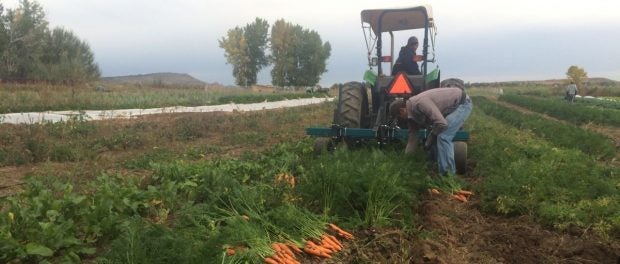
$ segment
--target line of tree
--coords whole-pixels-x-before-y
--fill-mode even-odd
[[[50,29],[42,7],[36,1],[20,0],[19,5],[16,9],[5,9],[0,3],[0,80],[7,82],[44,82],[70,84],[75,84],[99,79],[100,71],[93,54],[88,44],[80,39],[71,31],[58,27]]]
[[[243,27],[238,26],[229,30],[226,36],[219,40],[219,46],[224,49],[227,62],[233,66],[233,74],[236,84],[245,87],[256,84],[258,72],[262,69],[272,64],[271,76],[273,85],[282,87],[289,86],[315,86],[320,80],[320,76],[327,71],[326,62],[331,54],[331,45],[327,42],[323,42],[319,34],[313,30],[305,29],[299,25],[295,25],[282,19],[275,22],[271,29],[271,36],[268,31],[269,25],[267,21],[257,17],[255,21]],[[272,54],[266,55],[267,49]]]

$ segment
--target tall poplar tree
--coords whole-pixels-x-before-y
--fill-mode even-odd
[[[227,36],[219,40],[219,46],[224,49],[227,62],[233,66],[233,74],[236,84],[247,87],[256,84],[258,72],[269,63],[265,51],[267,44],[268,31],[269,25],[264,19],[256,18],[254,22],[245,26],[244,28],[236,27],[228,31]]]
[[[320,76],[326,72],[326,62],[331,53],[331,47],[328,41],[323,43],[319,35],[316,31],[305,29],[299,25],[294,25],[281,19],[273,25],[271,35],[271,41],[272,61],[274,65],[272,71],[272,83],[277,86],[312,86],[317,84],[320,80]]]

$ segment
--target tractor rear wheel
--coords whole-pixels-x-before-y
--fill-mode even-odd
[[[454,157],[456,170],[457,174],[459,174],[463,175],[466,173],[467,169],[467,143],[462,141],[457,141],[455,142],[454,143]]]
[[[358,82],[350,82],[345,84],[341,87],[339,105],[337,109],[337,113],[335,123],[352,128],[368,128],[370,123],[368,119],[369,108],[368,103],[368,96],[365,88],[363,84]]]

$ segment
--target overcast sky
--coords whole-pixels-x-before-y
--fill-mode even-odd
[[[206,82],[233,83],[232,67],[226,64],[223,51],[217,44],[229,29],[253,22],[256,17],[266,19],[270,24],[281,18],[309,29],[316,30],[332,47],[332,54],[320,83],[325,87],[337,82],[360,81],[367,67],[366,48],[360,22],[360,11],[364,9],[407,7],[431,3],[438,31],[437,42],[437,55],[443,78],[458,77],[470,82],[489,81],[532,80],[563,78],[569,66],[576,65],[585,68],[590,77],[606,77],[620,81],[620,0],[519,0],[509,1],[487,0],[435,0],[431,1],[371,0],[178,0],[174,1],[156,0],[37,0],[43,7],[49,24],[71,30],[90,45],[104,76],[112,76],[167,72],[187,73]],[[259,74],[259,84],[270,84],[269,68]],[[6,8],[16,8],[19,0],[0,0]],[[397,39],[397,46],[401,46],[405,40]]]

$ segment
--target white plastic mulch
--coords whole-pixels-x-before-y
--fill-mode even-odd
[[[252,111],[292,107],[321,103],[334,100],[334,98],[306,98],[302,99],[296,99],[280,101],[245,104],[232,104],[193,107],[185,107],[181,106],[146,109],[133,109],[111,110],[64,111],[31,112],[27,113],[20,113],[0,114],[0,123],[21,124],[32,124],[37,123],[66,121],[73,117],[80,116],[87,120],[99,120],[121,118],[129,118],[153,114],[176,113],[205,112],[215,112]]]

